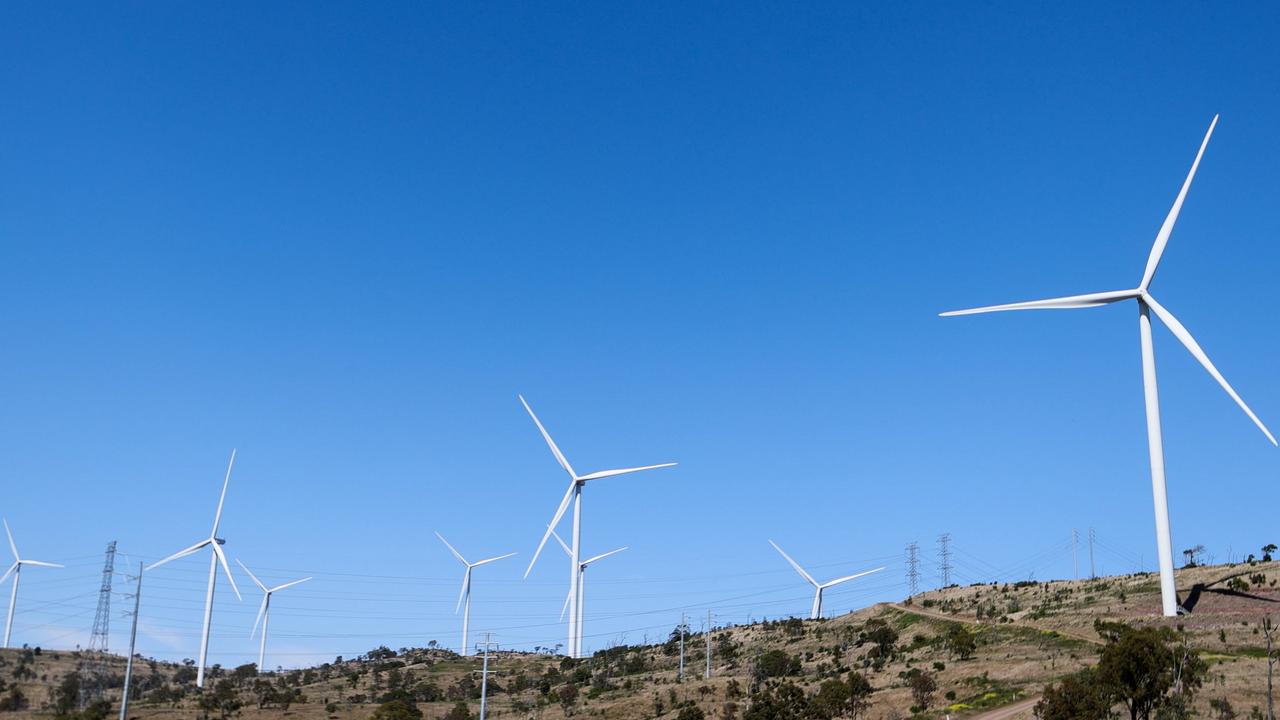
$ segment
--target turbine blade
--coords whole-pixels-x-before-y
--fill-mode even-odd
[[[57,568],[61,568],[65,567],[65,565],[54,563],[32,560],[20,560],[21,564]]]
[[[945,317],[1015,310],[1054,309],[1072,309],[1093,307],[1140,296],[1140,291],[1135,289],[1085,294],[1006,304],[943,312],[940,316]]]
[[[621,552],[628,549],[628,545],[590,558],[581,562],[581,566],[584,568],[597,561],[607,557]]]
[[[1246,414],[1263,433],[1273,445],[1277,445],[1276,439],[1268,429],[1236,392],[1214,365],[1187,329],[1167,310],[1149,295],[1145,295],[1144,300],[1168,328]]]
[[[487,564],[516,555],[517,553],[513,552],[502,555],[481,560],[471,564],[472,568]]]
[[[565,513],[577,484],[577,480],[572,480],[568,489],[539,544],[524,575],[527,578],[540,554],[551,533]]]
[[[862,572],[829,581],[821,586],[823,589],[838,585],[848,581],[884,570],[884,567],[874,569]]]
[[[468,567],[464,573],[463,579],[458,600],[455,609],[455,615],[461,607],[464,599],[469,591],[469,581],[471,573],[471,567]]]
[[[562,606],[562,610],[560,616],[560,621],[563,621],[568,608],[570,600],[572,596],[573,592],[571,587],[569,591],[566,595],[564,602]]]
[[[148,571],[171,561],[191,554],[199,550],[213,541],[207,539],[199,542],[150,565],[145,568]]]
[[[1154,276],[1168,241],[1205,150],[1218,120],[1218,115],[1215,115],[1208,129],[1187,176],[1171,208],[1158,233],[1149,256],[1142,280],[1138,288],[1145,290],[1149,285]]]
[[[800,565],[789,556],[775,543],[770,538],[769,542],[787,561],[797,572],[809,582],[816,587],[821,587]]]
[[[552,529],[552,535],[556,540],[562,548],[567,555],[572,556],[572,550],[557,533]]]
[[[252,638],[256,633],[256,631],[263,617],[269,600],[270,592],[265,592],[249,637]]]
[[[264,592],[268,592],[268,589],[237,557],[236,561],[249,576],[256,585]]]
[[[8,540],[8,542],[15,560],[19,560],[20,556],[17,549],[10,529],[7,523],[7,517],[3,521],[4,526]]]
[[[269,592],[274,593],[288,587],[300,584],[314,578],[310,577],[307,577],[301,579],[289,582],[270,589]]]
[[[0,576],[0,585],[19,569],[20,565],[20,561],[15,561],[3,575],[4,576]]]
[[[435,534],[446,546],[457,559],[465,565],[469,565],[468,561],[450,544],[445,539],[437,530]]]
[[[674,466],[678,463],[673,462],[646,466],[602,471],[596,472],[585,475],[579,478],[582,482],[598,479],[643,471]]]
[[[217,558],[220,563],[231,586],[238,599],[242,601],[243,599],[237,587],[231,572],[224,552],[218,543],[215,540],[211,545]]]
[[[231,454],[215,516],[210,537],[212,538],[217,536],[219,525],[229,481],[236,455],[236,451],[234,448]]]
[[[549,447],[558,461],[570,476],[576,478],[576,473],[557,446],[534,412],[521,394],[518,397],[530,416],[534,421]]]

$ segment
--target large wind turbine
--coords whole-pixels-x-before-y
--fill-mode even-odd
[[[577,626],[580,637],[583,633],[584,619],[585,579],[585,571],[592,564],[602,559],[621,552],[629,548],[625,546],[608,552],[597,555],[582,561],[578,564],[576,590],[577,594],[576,598]],[[572,550],[557,533],[553,531],[553,535],[568,557],[572,558]],[[561,619],[563,619],[573,597],[573,591],[572,587],[562,607]]]
[[[265,647],[268,631],[270,604],[271,597],[274,593],[281,590],[310,580],[312,576],[286,583],[270,588],[266,587],[238,558],[237,562],[264,594],[255,622],[250,634],[250,639],[256,631],[260,622],[262,627],[258,665],[258,672],[266,672],[264,665]]]
[[[198,687],[203,687],[204,673],[206,664],[212,609],[217,573],[217,567],[220,563],[232,588],[238,599],[242,599],[234,581],[221,545],[225,543],[224,539],[217,537],[223,506],[236,453],[233,448],[225,477],[210,535],[206,538],[191,546],[148,566],[147,571],[174,560],[194,553],[207,546],[211,548],[210,563],[205,605],[196,683]]]
[[[1157,382],[1150,315],[1153,311],[1166,326],[1274,445],[1277,440],[1224,378],[1185,327],[1151,295],[1149,288],[1204,152],[1218,120],[1215,115],[1173,205],[1158,232],[1140,282],[1136,288],[985,307],[941,313],[945,316],[1028,309],[1069,309],[1094,307],[1129,299],[1137,300],[1148,440],[1153,490],[1157,545],[1160,571],[1163,615],[1175,616],[1178,611],[1165,477]]]
[[[822,601],[823,593],[825,589],[868,575],[884,570],[884,567],[874,569],[839,578],[823,583],[818,582],[795,561],[789,556],[773,541],[768,541],[780,555],[807,581],[816,588],[811,611],[810,619],[817,619],[821,617]]]
[[[513,556],[518,553],[510,553],[481,560],[473,563],[469,562],[437,531],[436,535],[449,550],[466,568],[464,574],[457,606],[455,608],[455,614],[459,607],[463,608],[463,616],[462,639],[460,654],[464,656],[469,655],[468,640],[469,618],[471,591],[471,580],[473,568]]]
[[[9,647],[12,624],[14,616],[21,570],[26,565],[60,568],[65,567],[60,564],[41,561],[22,559],[17,548],[6,519],[3,521],[9,544],[15,560],[9,568],[0,579],[0,583],[12,576],[13,580],[10,601],[4,635],[3,648]]]
[[[581,630],[578,625],[579,617],[576,606],[579,594],[577,590],[580,559],[582,488],[588,481],[630,473],[673,466],[677,463],[671,463],[602,471],[580,475],[575,472],[523,397],[519,396],[520,400],[535,423],[559,464],[570,476],[571,482],[523,576],[527,578],[545,544],[565,513],[571,501],[574,505],[570,568],[570,619],[568,633],[568,653],[570,657],[581,657]]]

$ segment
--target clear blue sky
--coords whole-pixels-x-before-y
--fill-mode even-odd
[[[591,570],[587,647],[661,636],[685,609],[726,621],[807,612],[810,592],[765,542],[771,537],[821,576],[886,564],[886,573],[829,594],[829,611],[904,596],[903,546],[920,541],[926,585],[936,584],[935,536],[953,533],[959,582],[1071,576],[1070,529],[1096,527],[1100,571],[1153,567],[1154,543],[1134,306],[940,320],[943,309],[1132,286],[1212,115],[1223,115],[1154,286],[1265,422],[1280,430],[1275,276],[1280,267],[1279,10],[1274,6],[1057,4],[606,5],[74,4],[8,4],[0,22],[0,505],[25,553],[71,566],[25,573],[14,641],[65,647],[88,637],[103,545],[115,538],[134,561],[174,552],[206,533],[229,449],[240,448],[223,524],[229,553],[277,581],[316,574],[275,604],[272,666],[457,637],[453,606],[462,570],[431,533],[438,529],[470,557],[518,550],[520,557],[477,571],[473,628],[516,648],[562,643],[563,559],[553,551],[526,582],[518,579],[567,482],[515,398],[524,392],[579,470],[676,460],[680,467],[587,487],[585,551],[631,548]],[[1278,539],[1273,506],[1280,455],[1162,328],[1157,340],[1176,549],[1203,542],[1220,561]],[[157,569],[144,601],[141,652],[177,658],[196,655],[205,558]],[[248,632],[258,599],[242,574],[243,604],[220,585],[211,660],[231,665],[253,657]]]

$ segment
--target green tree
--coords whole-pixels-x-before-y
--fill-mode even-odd
[[[1038,720],[1108,720],[1114,716],[1112,710],[1113,702],[1108,690],[1100,685],[1095,668],[1088,668],[1063,678],[1056,686],[1052,684],[1045,688],[1041,699],[1033,709]]]
[[[690,704],[683,707],[677,715],[676,720],[704,720],[704,713],[698,706]]]
[[[1269,543],[1261,548],[1262,554],[1262,562],[1268,562],[1272,560],[1273,553],[1277,552],[1277,545],[1273,543]]]
[[[1187,648],[1184,642],[1176,648],[1170,646],[1177,638],[1169,628],[1135,628],[1121,625],[1119,630],[1103,649],[1097,669],[1098,685],[1128,710],[1131,720],[1149,720],[1157,709],[1167,710],[1166,715],[1178,716],[1187,708],[1207,672],[1207,664]]]
[[[976,650],[976,641],[973,635],[961,623],[952,623],[948,628],[944,637],[944,644],[951,656],[963,660],[970,659]]]
[[[922,710],[927,709],[932,705],[934,694],[937,689],[937,683],[933,674],[918,668],[914,668],[908,673],[907,682],[912,694],[914,705]]]
[[[369,720],[419,720],[423,719],[423,713],[414,704],[403,699],[396,699],[380,704],[371,715]]]
[[[452,707],[448,713],[444,716],[444,720],[472,720],[473,716],[465,702],[459,701]]]

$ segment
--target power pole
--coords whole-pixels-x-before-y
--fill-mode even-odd
[[[94,622],[89,643],[81,667],[78,706],[83,709],[102,698],[105,689],[112,580],[114,572],[114,563],[117,541],[111,541],[106,548],[100,591]]]
[[[678,681],[682,681],[683,679],[685,661],[684,646],[686,622],[686,614],[682,612],[680,627],[679,662]]]
[[[951,585],[951,575],[952,567],[950,561],[950,550],[949,546],[951,538],[950,533],[943,533],[938,538],[940,562],[941,579],[943,588],[947,587]]]
[[[120,715],[119,720],[127,720],[127,716],[130,694],[131,678],[134,660],[137,627],[138,623],[142,580],[144,564],[140,562],[139,569],[136,579],[136,587],[133,596],[135,603],[132,615],[132,623],[126,669],[123,686]]]
[[[919,593],[918,549],[919,551],[918,543],[913,541],[907,545],[906,551],[908,568],[907,575],[907,579],[911,598]]]
[[[1078,530],[1074,528],[1072,530],[1072,546],[1073,562],[1075,579],[1079,580],[1078,544]]]
[[[1095,533],[1093,528],[1091,527],[1088,534],[1090,567],[1090,576],[1092,580],[1097,578],[1094,561],[1094,545]]]
[[[706,636],[706,663],[704,679],[710,679],[712,675],[712,665],[711,661],[712,655],[712,614],[709,608],[707,613]]]
[[[483,662],[481,674],[482,675],[481,688],[479,720],[485,720],[486,716],[487,702],[487,678],[491,671],[488,670],[489,657],[491,649],[497,645],[492,640],[492,632],[486,632],[484,641],[477,644],[477,649],[483,651]]]

